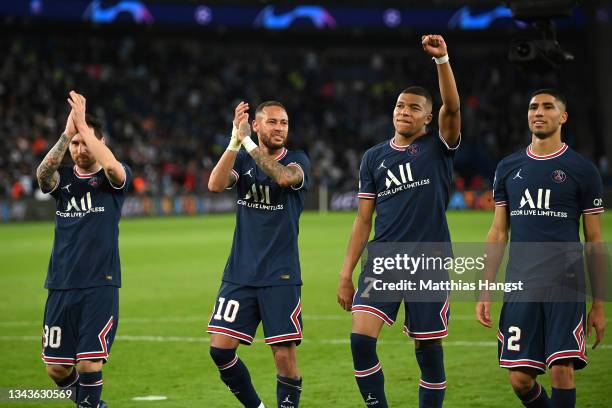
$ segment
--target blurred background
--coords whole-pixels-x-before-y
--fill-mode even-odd
[[[434,114],[440,106],[435,65],[420,48],[420,35],[435,32],[445,36],[462,103],[462,144],[456,156],[454,190],[449,207],[456,209],[492,209],[490,190],[496,164],[505,155],[528,146],[530,139],[526,117],[530,92],[538,88],[556,87],[568,97],[569,121],[562,132],[565,142],[597,164],[606,186],[606,203],[611,200],[612,110],[612,52],[611,7],[609,1],[585,1],[578,5],[568,0],[524,1],[458,1],[450,0],[395,2],[329,1],[319,3],[236,1],[131,1],[27,0],[0,2],[0,221],[53,219],[54,203],[38,190],[35,169],[62,132],[68,115],[67,92],[73,88],[87,97],[87,110],[104,120],[108,141],[116,157],[132,167],[135,178],[123,213],[128,216],[230,212],[235,204],[232,193],[213,195],[205,188],[210,172],[227,145],[235,106],[242,99],[254,106],[267,99],[277,99],[287,106],[290,120],[289,149],[303,149],[312,161],[311,185],[306,209],[326,211],[355,209],[360,158],[370,146],[394,136],[391,115],[398,92],[410,85],[424,85],[435,95]]]

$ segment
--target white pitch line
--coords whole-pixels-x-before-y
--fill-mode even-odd
[[[184,343],[209,343],[210,339],[206,337],[174,336],[147,336],[125,335],[119,335],[115,337],[117,341],[140,342],[152,342],[171,343],[175,342]],[[497,346],[497,341],[474,341],[448,340],[443,342],[443,346],[454,347],[477,347],[492,348]],[[340,338],[338,339],[304,339],[302,343],[311,344],[347,345],[351,343],[349,338]],[[35,341],[40,342],[40,336],[0,336],[0,341],[7,341],[5,342],[18,341],[24,342],[31,341]],[[402,341],[396,340],[379,340],[378,344],[404,345],[411,340],[407,339]],[[602,349],[607,350],[612,349],[612,344],[603,344],[598,346],[598,349]],[[261,340],[255,341],[262,344]]]
[[[147,396],[133,397],[132,400],[137,401],[158,401],[165,400],[169,399],[165,396],[151,395]]]

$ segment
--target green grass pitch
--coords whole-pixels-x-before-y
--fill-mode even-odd
[[[231,243],[234,223],[233,215],[194,217],[122,220],[120,240],[123,275],[118,336],[105,369],[104,399],[113,407],[238,407],[237,403],[218,378],[218,373],[208,355],[208,337],[204,331],[215,297]],[[302,407],[363,407],[354,379],[349,342],[351,317],[336,304],[336,285],[354,215],[350,213],[328,214],[305,213],[301,221],[300,247],[303,273],[303,312],[305,341],[299,348],[298,360],[304,380]],[[0,226],[0,247],[2,300],[0,304],[0,388],[52,388],[39,356],[42,314],[46,295],[43,284],[53,236],[52,223],[26,223]],[[448,384],[445,407],[520,407],[507,381],[507,373],[496,364],[496,331],[480,327],[473,318],[474,303],[457,301],[451,307],[450,335],[445,339],[445,358]],[[385,372],[388,400],[392,407],[417,405],[419,371],[414,357],[413,342],[401,334],[401,325],[383,328],[378,351]],[[589,367],[576,375],[579,407],[609,407],[612,359],[612,332],[601,347],[589,352]],[[261,327],[254,346],[239,348],[239,355],[249,367],[257,390],[269,408],[275,406],[275,372],[270,349],[261,342]],[[492,212],[448,212],[453,241],[483,241],[492,218]],[[62,406],[58,403],[0,403],[9,407]],[[152,402],[132,401],[133,396],[164,395],[168,400]],[[606,216],[603,227],[605,241],[612,242],[612,218]],[[548,377],[542,376],[540,381],[550,389]],[[494,316],[500,312],[497,303]],[[612,309],[608,304],[608,317]]]

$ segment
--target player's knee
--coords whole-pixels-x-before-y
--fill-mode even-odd
[[[415,348],[418,349],[422,349],[440,346],[442,345],[442,339],[421,340],[419,340],[415,339]]]
[[[351,333],[350,342],[351,340],[351,348],[353,356],[357,356],[370,353],[375,352],[377,339],[373,337],[357,333]]]
[[[551,367],[551,380],[553,387],[560,388],[574,388],[574,368],[572,364],[556,364]]]
[[[296,350],[294,345],[286,345],[281,346],[273,346],[272,349],[276,365],[279,371],[279,374],[285,376],[292,377],[295,372],[297,368],[297,361],[295,352]]]
[[[56,381],[60,381],[68,376],[73,368],[72,366],[56,365],[46,365],[46,371],[48,375],[52,380]]]
[[[524,395],[528,393],[532,389],[534,385],[534,378],[530,375],[526,373],[518,371],[514,371],[510,373],[510,382],[512,387],[514,391],[517,395]]]
[[[211,346],[209,350],[210,355],[215,364],[219,367],[225,366],[233,361],[236,356],[236,349],[226,349],[218,348]]]
[[[239,340],[229,336],[220,334],[211,334],[211,346],[216,348],[223,349],[237,349],[240,344]]]
[[[384,323],[384,322],[377,317],[372,315],[368,313],[354,313],[352,317],[352,333],[355,333],[371,337],[376,338],[378,337]]]
[[[97,372],[102,371],[103,364],[103,360],[99,359],[97,360],[82,360],[78,362],[77,367],[78,371],[81,372]]]

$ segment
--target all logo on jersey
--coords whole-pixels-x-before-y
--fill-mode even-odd
[[[564,171],[560,169],[556,170],[554,170],[551,175],[553,181],[557,183],[561,183],[565,181],[567,177]]]
[[[377,194],[379,197],[385,196],[416,187],[429,184],[430,180],[429,179],[415,180],[412,167],[410,162],[403,163],[394,168],[387,168],[385,175],[385,190]]]
[[[266,185],[260,185],[253,183],[248,189],[243,198],[238,200],[237,204],[250,208],[254,208],[266,210],[281,210],[284,208],[283,204],[272,205],[271,194],[271,187]]]
[[[253,170],[253,168],[250,168],[248,171],[243,174],[243,175],[247,175],[251,177],[253,177],[253,175],[251,174]]]
[[[387,169],[387,173],[385,181],[386,189],[390,189],[391,185],[400,186],[403,184],[414,181],[413,177],[410,163],[406,163],[398,166],[398,170],[399,178],[389,169]]]
[[[60,188],[63,189],[64,189],[68,192],[66,193],[70,193],[70,189],[71,183],[68,184]]]
[[[383,160],[378,167],[377,170],[386,169],[387,169],[387,166],[385,164],[385,160]]]
[[[532,209],[550,209],[550,199],[551,189],[538,189],[537,194],[537,204],[535,203],[529,190],[530,189],[526,189],[521,199],[519,208],[523,208],[526,204]]]
[[[270,199],[270,186],[264,186],[260,185],[252,184],[250,188],[244,198],[244,200],[248,200],[252,199],[253,201],[267,204],[271,204]]]
[[[67,202],[66,207],[64,211],[56,211],[56,215],[65,218],[70,218],[81,217],[89,213],[100,213],[105,211],[105,207],[94,207],[92,203],[92,199],[91,192],[87,192],[86,194],[79,199],[73,196]]]
[[[551,190],[549,189],[540,188],[536,191],[526,188],[521,196],[518,209],[510,211],[510,216],[541,216],[554,217],[567,218],[567,212],[551,210]]]
[[[89,191],[85,196],[81,197],[80,204],[80,208],[77,201],[75,197],[72,197],[68,202],[67,207],[65,211],[67,212],[72,210],[77,211],[86,211],[92,208],[91,194]]]

